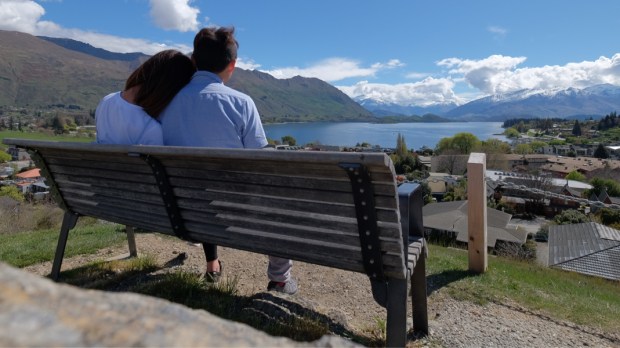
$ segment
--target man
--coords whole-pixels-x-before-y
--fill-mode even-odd
[[[204,28],[197,33],[194,39],[194,50],[191,56],[197,69],[192,79],[175,97],[160,117],[165,145],[217,147],[224,148],[263,148],[268,144],[258,111],[252,99],[248,96],[225,85],[232,76],[236,64],[238,44],[234,37],[234,28]],[[268,270],[269,283],[268,289],[293,295],[297,290],[296,280],[289,275],[293,264],[291,260],[270,256]],[[218,277],[221,271],[221,265],[217,257],[216,245],[203,244],[207,261],[207,278],[212,275]]]

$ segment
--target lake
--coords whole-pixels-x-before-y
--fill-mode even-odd
[[[325,145],[354,146],[358,143],[366,142],[372,145],[391,148],[395,148],[398,132],[403,135],[408,148],[413,149],[420,149],[423,145],[433,149],[440,139],[453,136],[457,133],[464,132],[472,133],[481,140],[486,140],[490,138],[495,138],[506,141],[506,137],[500,135],[504,130],[501,122],[461,122],[439,123],[405,123],[389,124],[336,122],[336,123],[319,122],[315,123],[298,123],[268,124],[263,126],[269,139],[280,140],[284,136],[289,135],[296,139],[298,145],[303,145],[317,141]]]

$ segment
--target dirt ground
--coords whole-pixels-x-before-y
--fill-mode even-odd
[[[610,336],[593,329],[578,328],[574,324],[557,321],[512,305],[491,303],[484,307],[468,302],[455,300],[446,295],[438,285],[429,281],[429,316],[430,336],[410,342],[410,346],[455,347],[471,347],[490,346],[513,347],[534,346],[557,347],[587,346],[602,347],[620,347],[620,336]],[[294,261],[293,275],[299,282],[298,294],[286,297],[302,306],[324,315],[353,332],[366,333],[377,330],[379,320],[385,320],[385,309],[376,304],[371,294],[369,280],[364,274],[345,271]],[[159,272],[181,269],[203,275],[205,268],[205,260],[202,247],[160,234],[138,233],[136,239],[139,254],[147,254],[155,257],[160,264],[167,267]],[[266,274],[267,256],[221,247],[219,253],[224,269],[224,277],[237,277],[240,295],[252,296],[266,292],[268,280]],[[62,270],[72,269],[94,260],[110,259],[127,254],[127,246],[101,249],[97,254],[69,258],[64,260]],[[48,275],[51,269],[51,262],[26,267],[25,270],[41,275]],[[178,257],[185,252],[186,258]]]

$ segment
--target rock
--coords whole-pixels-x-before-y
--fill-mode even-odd
[[[116,293],[82,289],[67,285],[55,283],[48,279],[0,263],[0,346],[96,346],[100,347],[121,346],[151,346],[155,347],[170,346],[224,346],[247,347],[265,346],[274,347],[357,347],[358,345],[339,337],[329,335],[313,342],[297,342],[283,337],[274,337],[243,324],[224,320],[202,310],[195,310],[164,300],[132,293]]]

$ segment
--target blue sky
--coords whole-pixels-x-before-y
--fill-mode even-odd
[[[452,102],[461,104],[479,97],[497,93],[507,93],[525,88],[546,89],[582,88],[601,83],[620,84],[620,0],[469,0],[422,1],[406,0],[299,0],[246,0],[0,0],[0,30],[13,30],[39,35],[70,38],[115,52],[143,52],[149,54],[171,47],[190,53],[193,36],[199,28],[206,26],[235,26],[240,47],[238,67],[265,71],[279,78],[288,78],[297,75],[319,78],[339,88],[352,97],[376,99],[400,104],[425,106]]]

